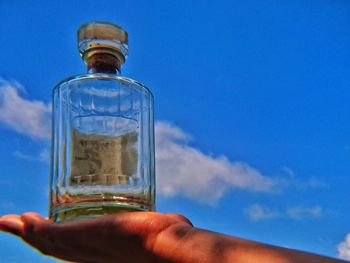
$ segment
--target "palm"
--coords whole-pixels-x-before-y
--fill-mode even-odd
[[[187,219],[179,215],[169,214],[163,214],[148,212],[136,212],[132,213],[124,213],[100,217],[93,219],[58,224],[45,219],[34,213],[27,213],[21,216],[13,215],[4,216],[0,220],[0,229],[10,232],[22,238],[29,244],[45,254],[69,261],[82,262],[154,262],[154,258],[152,252],[160,233],[167,229],[174,227],[178,227],[182,229],[188,229],[191,224]]]

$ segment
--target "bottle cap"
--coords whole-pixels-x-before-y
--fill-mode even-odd
[[[112,23],[106,22],[93,21],[89,23],[81,25],[78,31],[78,48],[80,53],[82,57],[85,61],[90,57],[95,54],[101,53],[105,53],[110,54],[114,56],[123,64],[128,54],[128,35],[126,31],[119,26]]]

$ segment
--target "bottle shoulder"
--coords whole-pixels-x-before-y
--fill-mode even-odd
[[[91,74],[78,74],[80,75],[71,76],[61,81],[54,86],[54,90],[55,90],[67,85],[69,86],[73,86],[79,83],[85,83],[91,81],[95,81],[102,80],[114,82],[118,83],[120,85],[126,85],[131,86],[142,89],[148,93],[153,97],[153,95],[151,91],[147,86],[140,82],[126,77],[113,74],[97,73],[93,73]]]

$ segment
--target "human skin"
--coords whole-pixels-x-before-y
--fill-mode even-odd
[[[0,218],[0,230],[16,235],[45,255],[51,256],[71,262],[95,263],[99,262],[148,263],[154,262],[159,263],[224,263],[229,262],[240,263],[339,263],[344,261],[279,247],[272,246],[225,235],[193,227],[189,220],[179,214],[164,214],[153,212],[141,212],[123,213],[73,222],[55,223],[35,213],[31,212],[20,215],[6,215]]]

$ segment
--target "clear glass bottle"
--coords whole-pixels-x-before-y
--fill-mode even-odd
[[[88,68],[88,73],[68,78],[56,85],[53,91],[52,150],[50,190],[50,218],[58,222],[79,219],[124,211],[151,211],[155,209],[155,171],[154,148],[153,96],[150,90],[142,84],[134,80],[119,76],[121,66],[125,61],[128,51],[128,33],[118,26],[107,22],[91,22],[80,27],[78,31],[78,46],[80,53]]]

